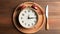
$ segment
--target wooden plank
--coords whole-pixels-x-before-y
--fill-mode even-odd
[[[13,23],[11,20],[12,14],[14,9],[17,5],[22,3],[26,1],[29,1],[27,0],[0,0],[0,34],[23,34],[17,30],[12,23]],[[45,7],[48,3],[49,7],[49,18],[50,30],[46,32],[47,31],[42,30],[44,31],[40,31],[35,34],[41,34],[39,33],[44,34],[59,34],[60,32],[60,1],[58,0],[30,0],[33,1],[39,4],[40,6],[41,4],[41,6],[45,11]]]

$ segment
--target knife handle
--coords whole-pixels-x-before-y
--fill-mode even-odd
[[[48,30],[49,30],[49,24],[47,16],[46,18],[45,29]]]

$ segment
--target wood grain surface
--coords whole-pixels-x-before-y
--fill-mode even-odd
[[[24,34],[20,32],[14,27],[12,20],[12,17],[13,11],[16,7],[18,5],[24,2],[29,1],[27,0],[0,0],[0,34]],[[49,18],[48,16],[49,27],[50,27],[48,31],[44,30],[40,30],[39,32],[33,34],[60,34],[60,0],[30,0],[37,3],[45,10],[46,5],[48,4],[49,8]]]

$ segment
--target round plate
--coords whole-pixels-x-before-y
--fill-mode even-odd
[[[45,17],[44,10],[41,8],[42,7],[37,4],[33,2],[25,2],[21,4],[17,6],[18,7],[14,10],[13,17],[13,22],[16,28],[20,31],[24,33],[34,33],[38,31],[43,27],[45,19]],[[31,28],[26,28],[22,27],[19,23],[18,16],[21,10],[22,10],[27,7],[29,7],[33,8],[36,12],[38,16],[38,20],[35,26]]]

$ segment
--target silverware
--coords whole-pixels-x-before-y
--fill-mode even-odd
[[[45,29],[48,30],[49,30],[49,26],[48,17],[48,4],[46,7],[46,20]]]

